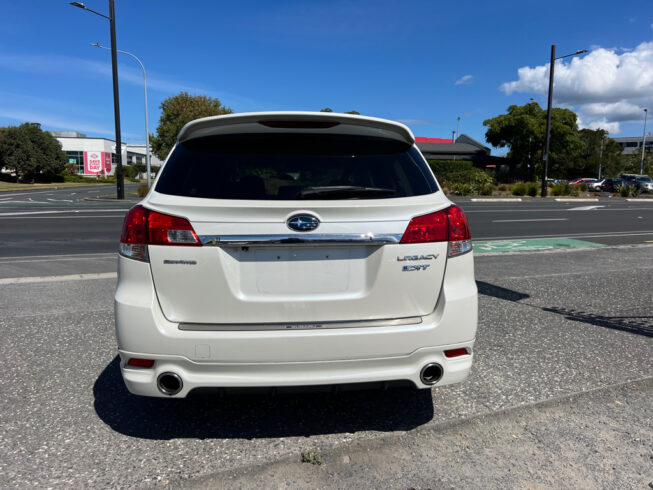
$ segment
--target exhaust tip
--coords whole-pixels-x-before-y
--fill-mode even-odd
[[[160,392],[167,395],[171,396],[175,395],[181,391],[183,387],[183,382],[179,375],[171,372],[164,372],[158,376],[157,381],[157,386]]]
[[[420,378],[423,384],[428,385],[434,385],[442,378],[443,374],[443,370],[442,366],[436,363],[429,363],[423,367],[420,374]]]

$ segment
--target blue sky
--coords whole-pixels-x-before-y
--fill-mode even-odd
[[[450,137],[460,115],[462,132],[484,142],[483,120],[503,113],[510,104],[525,104],[532,96],[544,107],[550,44],[557,43],[559,55],[590,48],[590,55],[557,65],[556,102],[577,110],[585,127],[605,127],[619,136],[642,135],[643,107],[653,108],[653,13],[650,1],[502,1],[414,2],[364,1],[289,1],[189,2],[116,0],[117,48],[137,54],[148,70],[150,132],[155,132],[161,100],[182,90],[214,96],[237,112],[265,110],[317,110],[328,106],[338,113],[354,109],[363,114],[405,122],[417,136]],[[113,137],[113,110],[109,51],[88,47],[92,41],[109,46],[109,24],[105,19],[68,5],[67,1],[33,0],[0,3],[0,127],[27,121],[41,122],[46,130],[78,130],[90,136]],[[123,140],[144,143],[143,91],[141,70],[131,58],[119,55],[120,94]],[[108,14],[108,1],[86,0],[87,7]]]

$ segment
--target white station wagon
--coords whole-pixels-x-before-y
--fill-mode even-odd
[[[331,113],[271,112],[217,116],[192,121],[182,129],[149,194],[126,215],[120,243],[115,311],[116,328],[122,375],[129,391],[142,396],[183,397],[196,388],[275,387],[409,382],[421,389],[463,381],[471,370],[477,322],[477,291],[474,278],[472,244],[465,214],[444,195],[406,126],[382,119]]]

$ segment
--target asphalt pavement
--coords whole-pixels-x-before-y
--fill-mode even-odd
[[[139,184],[127,184],[128,201],[113,200],[114,190],[113,186],[98,186],[52,190],[39,190],[28,192],[0,192],[0,258],[69,254],[111,253],[116,251],[123,220],[127,210],[137,202],[137,197],[128,195]],[[540,239],[563,237],[607,245],[647,243],[653,240],[653,199],[642,198],[636,201],[608,197],[592,201],[572,201],[561,202],[550,199],[526,199],[521,202],[473,202],[466,198],[454,199],[467,212],[473,239],[477,241]]]
[[[215,487],[229,487],[230,479],[213,479],[212,475],[233,475],[235,486],[253,487],[256,479],[241,479],[250,468],[263,475],[277,460],[299,462],[304,451],[327,455],[324,471],[335,472],[332,480],[314,480],[316,486],[344,486],[387,481],[394,487],[452,487],[464,482],[484,481],[478,472],[474,481],[475,460],[486,460],[487,482],[506,487],[543,486],[592,486],[614,466],[608,488],[644,487],[651,479],[650,380],[653,376],[653,244],[640,244],[478,256],[476,260],[480,319],[472,376],[464,383],[426,391],[348,392],[326,394],[197,396],[182,400],[147,399],[128,395],[119,375],[113,326],[114,277],[101,275],[116,257],[106,256],[106,264],[78,278],[89,266],[82,256],[50,257],[43,263],[27,260],[11,263],[12,276],[0,283],[1,332],[0,368],[4,375],[0,390],[0,487],[130,487],[146,485],[183,486],[212,482]],[[386,455],[395,454],[407,478],[383,480],[374,473],[382,460],[389,470],[397,467],[392,459],[364,461],[363,456],[381,446]],[[452,442],[451,424],[468,437],[474,452],[460,453],[436,441]],[[419,471],[429,455],[442,467],[460,468],[461,481],[449,480],[450,474]],[[304,486],[290,473],[278,472],[278,479],[264,481],[264,486]],[[57,278],[33,277],[37,264],[46,264]],[[349,456],[355,476],[329,456]],[[584,418],[615,422],[577,427]],[[611,399],[620,400],[627,412],[616,414]],[[522,444],[509,445],[507,431],[521,439]],[[582,444],[572,444],[574,434],[582,434]],[[587,459],[573,452],[585,447]],[[622,386],[625,394],[615,394],[615,385]],[[303,465],[303,471],[316,473],[311,465]],[[633,389],[641,390],[624,401]],[[478,427],[479,416],[488,422]],[[407,458],[415,454],[413,467]]]

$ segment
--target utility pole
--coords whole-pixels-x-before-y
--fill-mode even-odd
[[[646,130],[647,116],[648,112],[646,108],[644,109],[645,115],[644,128],[642,144],[642,153],[640,167],[640,175],[643,174],[644,161],[645,155]]]
[[[599,159],[599,163],[598,180],[601,180],[602,162],[603,147],[604,145],[605,135],[603,132],[601,142]]]
[[[550,131],[552,106],[553,88],[556,47],[554,43],[551,48],[550,68],[547,113],[546,128],[545,145],[543,157],[543,170],[541,188],[541,197],[545,198],[547,194],[547,187],[548,167],[550,140]]]
[[[116,169],[117,191],[117,199],[120,200],[124,199],[124,180],[122,164],[122,149],[120,121],[119,98],[118,75],[116,38],[115,15],[114,0],[109,0],[109,13],[111,45],[112,71],[114,104],[114,113],[116,144]]]
[[[115,134],[116,140],[116,169],[115,173],[117,182],[117,199],[120,200],[124,199],[124,180],[122,164],[122,148],[120,122],[118,79],[117,57],[115,15],[114,0],[109,0],[109,16],[100,13],[88,8],[82,2],[70,2],[70,5],[85,10],[109,20],[110,24],[111,52],[114,107]]]
[[[452,131],[452,143],[455,143],[455,139],[456,131]],[[454,151],[453,156],[453,160],[456,161],[456,155]]]
[[[588,51],[586,50],[580,50],[574,53],[556,58],[556,46],[554,43],[551,47],[550,69],[547,112],[547,119],[545,145],[543,155],[543,167],[542,176],[541,197],[546,197],[547,191],[547,183],[549,158],[550,136],[552,105],[554,74],[555,60],[565,58],[585,53]]]

